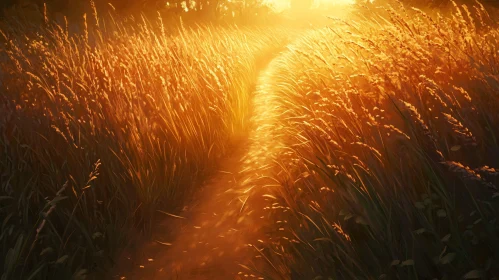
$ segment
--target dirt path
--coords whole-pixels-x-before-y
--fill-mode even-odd
[[[264,195],[273,182],[267,177],[269,164],[273,160],[273,156],[280,146],[276,141],[273,128],[275,117],[276,99],[271,88],[272,77],[279,62],[278,58],[272,61],[260,72],[254,96],[250,132],[248,139],[242,141],[229,157],[221,165],[217,174],[201,188],[193,202],[179,217],[167,216],[162,230],[156,233],[154,244],[148,244],[137,263],[130,263],[134,268],[124,275],[117,275],[118,279],[146,280],[163,279],[190,279],[195,280],[210,279],[259,279],[244,267],[247,266],[264,269],[271,266],[258,252],[258,243],[269,239],[264,230],[263,208],[267,206]],[[173,233],[173,238],[166,240],[166,233]]]

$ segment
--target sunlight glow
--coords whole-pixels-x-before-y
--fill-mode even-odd
[[[325,6],[347,6],[355,4],[355,0],[313,0],[313,4],[312,4],[311,8],[317,8]],[[264,2],[273,8],[277,11],[282,11],[290,8],[290,0],[264,0]]]

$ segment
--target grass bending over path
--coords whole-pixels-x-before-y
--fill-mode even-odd
[[[457,8],[449,18],[431,17],[417,10],[387,8],[387,17],[357,22],[336,22],[333,28],[311,32],[284,56],[285,66],[274,82],[281,96],[280,134],[287,149],[278,157],[276,178],[282,184],[272,207],[267,208],[274,226],[267,230],[275,234],[265,245],[266,257],[277,267],[288,267],[293,279],[492,279],[499,274],[499,193],[498,188],[499,148],[498,143],[499,109],[499,32],[484,9],[479,6]]]
[[[264,238],[261,207],[267,203],[255,193],[268,193],[268,188],[276,185],[269,177],[271,165],[282,146],[276,141],[274,128],[278,118],[278,97],[271,85],[280,60],[280,54],[268,57],[270,61],[262,61],[258,76],[250,101],[250,115],[247,125],[248,133],[233,143],[215,171],[204,182],[200,183],[182,211],[173,217],[166,212],[164,221],[157,223],[153,231],[153,237],[126,251],[119,259],[119,264],[112,273],[113,277],[131,279],[241,279],[247,264],[261,271],[268,265],[261,259],[261,255],[255,256],[256,251],[254,245],[248,245],[256,239]]]
[[[160,19],[156,25],[144,21],[121,23],[115,20],[100,20],[96,14],[86,19],[79,34],[70,34],[65,27],[47,21],[44,26],[12,25],[1,32],[7,43],[0,50],[3,74],[0,101],[0,212],[2,217],[0,263],[4,267],[2,279],[80,279],[113,263],[112,256],[137,231],[148,232],[155,219],[156,210],[174,211],[199,179],[210,170],[224,153],[231,138],[245,130],[250,90],[254,82],[257,62],[281,46],[288,36],[283,30],[257,30],[230,28],[201,28],[194,30],[183,30],[175,37],[167,35]]]
[[[180,279],[198,280],[205,279],[243,279],[247,272],[245,268],[250,266],[261,271],[268,265],[255,250],[256,246],[251,244],[254,240],[265,239],[264,225],[261,217],[263,205],[268,204],[263,197],[254,194],[268,192],[268,188],[276,185],[269,177],[270,173],[268,169],[281,147],[274,139],[274,125],[277,121],[278,102],[271,85],[280,56],[274,59],[258,75],[255,91],[251,99],[251,113],[247,138],[238,142],[223,160],[215,173],[199,187],[192,200],[177,217],[167,216],[155,231],[155,242],[139,244],[137,253],[124,256],[123,262],[118,268],[115,277],[126,277],[126,279]]]

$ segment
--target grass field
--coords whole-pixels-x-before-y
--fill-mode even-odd
[[[275,186],[267,189],[267,239],[257,241],[272,270],[263,275],[291,275],[291,279],[494,279],[499,273],[499,191],[497,187],[499,171],[499,34],[494,18],[479,4],[469,7],[456,5],[450,15],[430,15],[416,9],[388,7],[351,21],[331,19],[330,27],[306,31],[280,55],[267,80],[269,93],[279,96],[273,123],[275,140],[285,147],[273,164]],[[95,9],[77,29],[42,17],[40,26],[19,21],[1,25],[0,54],[0,263],[2,279],[74,279],[97,278],[116,263],[115,257],[122,249],[148,235],[164,213],[177,213],[237,141],[246,138],[252,93],[259,70],[297,34],[297,30],[273,28],[203,27],[168,29],[160,17],[154,20],[99,18]]]
[[[384,9],[385,19],[377,17],[356,22],[335,21],[332,28],[313,31],[296,43],[282,60],[285,66],[275,84],[282,97],[280,127],[287,148],[276,165],[276,176],[281,186],[267,209],[270,213],[272,238],[266,241],[267,257],[278,267],[287,267],[295,279],[492,279],[498,275],[499,230],[497,222],[499,207],[499,193],[497,188],[498,146],[498,32],[484,8],[479,5],[475,7],[456,7],[449,17],[431,17],[418,10],[407,10],[397,7]]]
[[[28,24],[13,24],[1,32],[6,42],[2,47],[2,92],[0,104],[1,212],[2,221],[0,262],[3,268],[2,279],[68,279],[104,269],[113,264],[114,254],[141,233],[147,234],[154,223],[162,214],[156,211],[176,212],[197,185],[226,152],[231,143],[244,135],[249,103],[249,97],[259,64],[280,47],[287,35],[283,31],[208,27],[194,30],[182,29],[173,37],[158,18],[156,23],[141,21],[130,23],[99,19],[96,14],[87,18],[79,33],[72,33],[48,20],[41,28]]]

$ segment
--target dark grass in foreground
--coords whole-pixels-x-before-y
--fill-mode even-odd
[[[171,37],[159,18],[149,22],[144,19],[124,22],[114,18],[99,19],[95,10],[93,16],[85,17],[79,33],[70,32],[67,25],[57,25],[45,17],[44,24],[37,26],[15,21],[1,31],[3,44],[0,48],[2,80],[0,102],[0,260],[2,279],[81,279],[87,275],[94,277],[113,264],[115,254],[138,234],[148,232],[159,214],[155,210],[176,211],[196,183],[217,164],[218,158],[224,154],[232,138],[244,132],[250,92],[256,76],[258,62],[280,47],[287,35],[283,31],[227,28],[199,28],[195,30],[181,30]]]
[[[497,188],[499,169],[499,32],[483,7],[477,4],[473,7],[460,6],[448,17],[430,17],[421,11],[387,7],[384,18],[371,16],[369,20],[332,22],[331,28],[313,32],[299,42],[284,56],[275,89],[282,93],[280,128],[283,140],[288,148],[276,164],[276,177],[281,185],[267,209],[275,226],[268,229],[270,233],[263,251],[275,268],[287,267],[295,279],[493,279],[499,275],[499,192]]]

